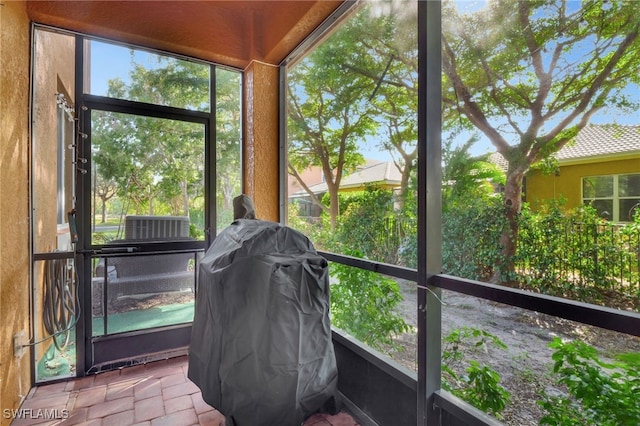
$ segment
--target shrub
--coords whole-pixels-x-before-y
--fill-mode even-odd
[[[400,219],[393,209],[393,196],[391,191],[372,188],[368,188],[367,190],[348,194],[341,194],[340,198],[341,214],[336,232],[336,239],[344,246],[351,248],[357,248],[367,258],[382,262],[394,264],[398,263],[398,251],[404,230]]]
[[[557,383],[568,388],[569,395],[553,396],[546,394],[539,404],[547,413],[540,420],[541,425],[566,426],[580,424],[591,424],[603,426],[626,425],[640,425],[640,405],[637,400],[640,393],[640,353],[630,353],[618,355],[614,362],[608,363],[601,360],[596,349],[579,341],[565,343],[556,337],[549,345],[554,351],[552,358],[554,362],[553,371],[557,376]]]
[[[481,329],[469,327],[456,328],[443,338],[442,365],[442,387],[448,391],[483,411],[498,417],[509,401],[511,395],[500,383],[500,375],[493,369],[474,360],[469,358],[475,350],[490,350],[491,348],[506,349],[507,347],[498,337]],[[459,372],[464,370],[465,374]]]
[[[332,245],[332,234],[331,234],[329,225],[324,226],[323,221],[328,219],[318,218],[316,222],[312,218],[300,217],[298,213],[298,206],[293,203],[289,203],[288,208],[288,225],[293,228],[301,232],[311,240],[317,250],[327,250]]]
[[[542,206],[536,213],[524,207],[520,219],[520,233],[517,253],[514,260],[517,267],[519,281],[527,287],[544,293],[578,299],[592,303],[600,303],[623,308],[633,307],[634,301],[636,309],[640,308],[637,297],[640,290],[637,266],[637,262],[640,237],[640,229],[636,223],[621,225],[612,223],[601,218],[593,208],[586,206],[567,212],[562,210],[562,203],[552,202]]]
[[[331,276],[337,280],[331,287],[331,321],[333,325],[348,332],[361,341],[377,349],[383,349],[384,345],[389,345],[395,348],[393,336],[409,331],[410,327],[401,316],[393,311],[402,300],[402,295],[398,285],[394,280],[377,273],[336,263],[331,263],[330,268]],[[357,257],[363,257],[361,252],[349,250],[346,254]]]
[[[499,239],[506,222],[503,212],[502,197],[482,198],[466,203],[459,202],[452,205],[443,213],[442,224],[442,267],[444,272],[464,278],[480,280],[486,280],[492,275],[496,266],[500,264],[500,248]]]

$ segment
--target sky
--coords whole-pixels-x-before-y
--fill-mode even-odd
[[[91,41],[91,94],[104,96],[107,92],[108,86],[108,80],[119,78],[126,83],[130,82],[129,74],[131,70],[131,57],[130,48],[96,41]],[[134,58],[136,62],[143,63],[152,68],[155,56],[143,51],[135,51]]]
[[[130,49],[99,42],[92,42],[91,76],[92,88],[91,93],[105,96],[107,88],[107,80],[115,78],[119,78],[128,83],[131,59]],[[608,124],[615,123],[625,125],[640,125],[640,112],[633,114],[625,114],[607,109],[603,109],[593,116],[590,121],[593,124]],[[387,161],[391,159],[390,153],[378,148],[375,138],[369,138],[362,147],[362,153],[366,158]],[[479,141],[474,144],[470,151],[474,156],[496,151],[493,145],[481,134]],[[480,9],[486,5],[487,1],[457,1],[456,3],[461,10],[475,11]],[[153,56],[143,51],[137,51],[134,57],[134,61],[145,63],[150,67],[154,66]],[[628,87],[627,92],[632,94],[634,98],[640,102],[640,88],[636,85]],[[466,133],[459,138],[460,142],[465,142],[473,133]]]

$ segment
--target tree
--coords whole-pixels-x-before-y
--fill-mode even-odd
[[[475,202],[480,199],[485,198],[495,193],[495,186],[504,185],[505,181],[505,176],[498,166],[490,162],[488,154],[473,157],[468,150],[477,142],[477,137],[471,137],[462,145],[454,146],[454,138],[450,138],[444,142],[442,153],[443,166],[442,175],[443,184],[442,189],[442,204],[444,213],[454,204],[462,202]]]
[[[416,10],[414,2],[402,1],[396,3],[376,3],[367,5],[350,21],[351,29],[339,34],[355,47],[349,61],[343,64],[349,72],[371,79],[375,86],[368,99],[374,106],[375,119],[384,132],[384,136],[378,140],[378,146],[390,153],[396,166],[401,173],[401,181],[398,202],[400,209],[404,206],[409,189],[411,176],[415,169],[417,157],[417,101],[418,97],[417,80],[418,75]]]
[[[330,214],[331,230],[335,228],[339,207],[338,193],[343,175],[363,163],[364,159],[358,151],[358,144],[375,129],[376,123],[372,116],[373,107],[367,99],[375,87],[371,79],[345,72],[343,64],[350,61],[355,51],[354,46],[341,35],[352,30],[348,23],[293,68],[289,75],[288,102],[289,159],[288,170],[308,193],[314,203]],[[300,177],[299,172],[311,166],[320,166],[329,194],[329,206],[324,205]]]
[[[197,123],[127,114],[93,111],[92,140],[94,148],[93,156],[100,179],[108,179],[116,182],[120,196],[134,203],[136,214],[143,210],[151,214],[191,215],[191,208],[196,208],[196,220],[203,220],[204,176],[205,166],[204,125]],[[163,56],[144,56],[149,59],[157,58],[155,63],[139,63],[133,51],[131,55],[132,66],[128,81],[117,78],[109,81],[108,96],[140,102],[203,111],[216,108],[216,135],[215,158],[211,160],[215,166],[219,211],[229,210],[233,196],[239,191],[240,173],[240,73],[216,68],[216,105],[210,105],[210,66]]]
[[[216,168],[217,194],[221,195],[217,201],[218,224],[225,225],[232,221],[232,199],[241,192],[241,168],[240,164],[241,154],[241,125],[242,120],[241,95],[241,74],[236,72],[216,68]]]
[[[105,179],[99,173],[95,177],[94,187],[96,196],[100,199],[101,207],[101,222],[103,225],[106,221],[106,203],[117,194],[117,185],[114,180],[110,179],[109,180]]]
[[[518,217],[522,203],[522,184],[524,175],[532,165],[546,158],[571,141],[597,111],[608,106],[631,110],[637,106],[625,90],[628,84],[640,82],[640,19],[635,2],[618,0],[595,0],[578,3],[565,0],[549,0],[527,1],[496,0],[488,3],[486,7],[473,13],[460,13],[452,1],[443,2],[443,95],[445,124],[461,120],[487,137],[508,163],[504,197],[504,210],[508,224],[500,239],[504,263],[493,280],[502,280],[502,273],[513,270],[512,257],[517,247]]]

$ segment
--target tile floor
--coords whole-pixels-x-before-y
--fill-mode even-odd
[[[198,387],[187,378],[187,356],[120,369],[60,383],[43,385],[32,388],[20,411],[23,418],[16,418],[11,426],[38,425],[128,426],[133,425],[164,426],[189,426],[193,425],[224,426],[224,415],[204,402]],[[304,426],[358,426],[353,418],[344,412],[333,416],[318,413],[305,421]]]

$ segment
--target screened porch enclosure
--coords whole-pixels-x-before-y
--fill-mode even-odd
[[[481,167],[465,172],[467,199],[451,202],[457,180],[449,175],[454,149],[474,140],[469,121],[463,121],[463,101],[480,102],[482,94],[469,95],[445,77],[442,64],[453,67],[443,43],[459,15],[446,15],[450,2],[347,2],[338,2],[291,47],[244,48],[257,58],[227,57],[224,45],[204,56],[193,45],[174,53],[140,44],[140,38],[115,41],[83,29],[34,25],[34,110],[47,113],[35,115],[32,146],[32,332],[37,342],[31,358],[36,384],[68,380],[185,355],[189,348],[200,260],[218,233],[233,221],[232,198],[246,192],[257,200],[259,218],[280,222],[303,232],[330,263],[332,296],[332,339],[339,371],[338,389],[344,408],[361,425],[499,425],[503,419],[514,424],[535,424],[543,414],[533,398],[526,405],[518,396],[497,409],[483,410],[454,385],[466,378],[464,363],[450,367],[452,332],[482,337],[477,346],[484,350],[495,333],[508,343],[511,353],[490,347],[480,361],[501,372],[508,392],[542,385],[532,377],[553,365],[548,344],[555,336],[578,340],[580,333],[621,341],[614,350],[640,351],[640,316],[637,311],[531,290],[515,282],[491,283],[498,244],[481,261],[473,278],[450,266],[451,247],[462,246],[462,236],[476,231],[470,218],[458,221],[459,243],[453,238],[448,213],[472,210],[501,196],[495,189],[506,184]],[[49,309],[45,295],[54,268],[67,286],[62,296],[70,306],[56,332],[40,322]],[[617,287],[632,287],[638,275],[638,265],[632,265]],[[470,352],[456,352],[457,360],[479,356],[470,344],[453,344]],[[305,201],[303,210],[288,189],[294,179]],[[299,13],[298,24],[306,19],[296,2],[285,2],[291,8],[283,19]],[[526,369],[534,351],[547,357],[534,368]],[[533,277],[538,264],[521,260],[522,268]],[[268,25],[252,27],[258,40]],[[598,199],[596,189],[585,191],[585,199]],[[53,332],[61,335],[54,344],[46,336]],[[242,7],[239,17],[251,10],[252,2]],[[496,232],[488,227],[475,240]],[[630,248],[638,244],[637,235],[628,239]],[[448,109],[460,101],[460,110]]]

